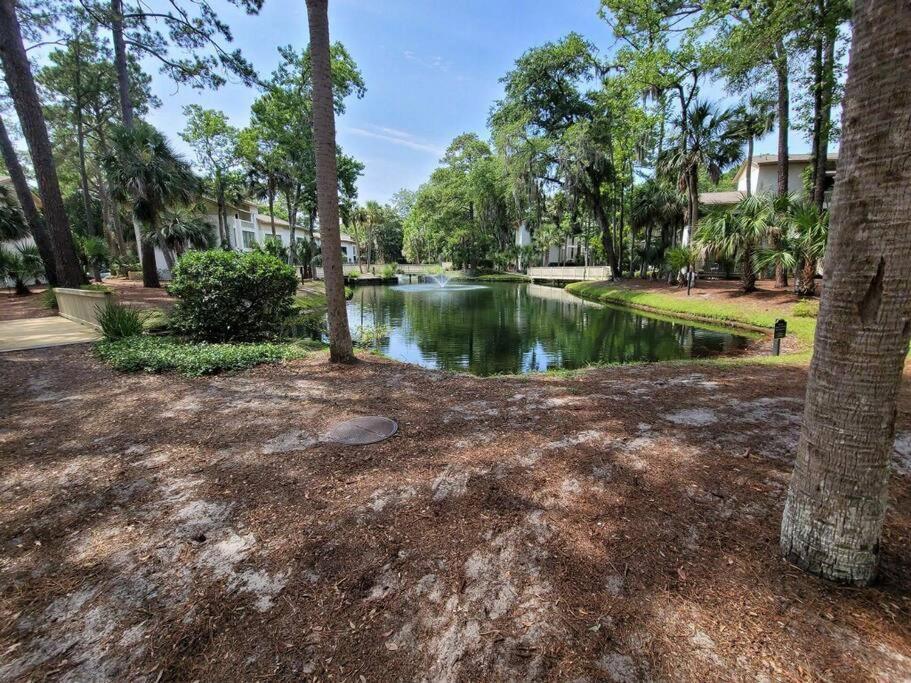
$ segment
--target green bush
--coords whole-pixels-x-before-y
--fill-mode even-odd
[[[301,346],[291,343],[243,343],[217,344],[186,342],[170,337],[137,336],[113,341],[102,341],[95,345],[95,354],[119,371],[159,373],[171,371],[177,371],[185,375],[196,376],[249,368],[262,363],[274,363],[302,357],[307,353]]]
[[[387,279],[395,276],[397,272],[398,268],[397,264],[385,264],[380,271],[380,276]]]
[[[794,316],[808,318],[817,318],[819,311],[819,300],[802,300],[794,304],[792,311]]]
[[[243,254],[233,251],[211,250],[207,251],[191,251],[182,256],[175,267],[168,291],[179,299],[171,317],[172,329],[194,340],[216,342],[266,340],[278,336],[291,312],[297,281],[293,267],[270,255],[256,252]]]
[[[57,309],[58,305],[56,295],[54,288],[49,286],[40,296],[40,302],[42,306],[47,309]]]
[[[146,316],[134,307],[109,302],[104,306],[97,306],[98,322],[105,340],[111,341],[141,335],[144,329],[143,324]]]
[[[354,294],[354,289],[350,287],[346,286],[344,288],[345,298],[346,300],[350,300],[353,298]]]

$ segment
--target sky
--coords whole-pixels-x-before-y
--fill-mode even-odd
[[[337,119],[337,140],[344,151],[366,164],[359,182],[359,200],[387,201],[401,188],[415,189],[427,180],[450,140],[462,132],[475,132],[487,138],[486,120],[492,104],[503,94],[500,79],[527,48],[558,39],[575,30],[608,55],[615,45],[608,25],[598,17],[599,0],[330,0],[330,39],[343,43],[360,68],[368,89],[363,99],[348,98],[346,112]],[[300,49],[309,41],[304,0],[266,0],[259,16],[249,16],[225,2],[221,18],[231,26],[235,43],[261,75],[268,76],[278,64],[278,46],[290,44]],[[184,126],[183,106],[193,103],[224,111],[236,127],[248,124],[250,106],[258,92],[234,81],[216,91],[198,91],[179,86],[157,73],[157,67],[150,61],[145,67],[154,74],[153,89],[163,102],[148,118],[191,158],[191,151],[177,135]],[[756,153],[775,152],[775,134],[757,142]],[[792,153],[809,150],[800,134],[791,132]],[[701,95],[713,99],[724,97],[720,88],[710,86]]]

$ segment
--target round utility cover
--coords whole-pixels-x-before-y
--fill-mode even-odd
[[[387,439],[397,432],[398,426],[394,420],[379,416],[365,416],[356,418],[337,424],[329,433],[329,439],[334,442],[349,445],[362,445],[374,443]]]

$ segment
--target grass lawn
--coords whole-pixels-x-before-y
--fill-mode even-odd
[[[578,282],[567,285],[566,290],[583,298],[603,303],[628,306],[658,313],[663,313],[707,322],[772,331],[776,320],[782,318],[786,320],[788,333],[796,342],[780,356],[751,357],[749,362],[794,363],[806,363],[810,359],[816,324],[816,317],[807,317],[807,313],[812,313],[812,306],[798,301],[788,302],[784,292],[772,303],[761,295],[739,295],[730,287],[721,288],[693,289],[693,296],[686,297],[684,288],[672,288],[659,283],[591,282]],[[722,363],[743,359],[719,359]]]

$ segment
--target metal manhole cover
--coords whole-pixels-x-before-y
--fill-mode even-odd
[[[329,439],[334,442],[349,445],[362,445],[374,443],[387,439],[397,432],[398,426],[396,422],[388,418],[377,416],[365,416],[351,419],[336,425],[329,433]]]

